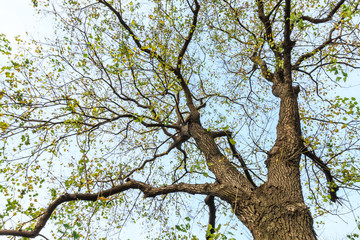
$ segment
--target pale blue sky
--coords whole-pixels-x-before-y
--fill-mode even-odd
[[[32,6],[31,0],[0,0],[0,21],[1,23],[0,28],[0,32],[4,33],[10,37],[13,37],[17,35],[25,36],[25,32],[30,32],[32,33],[41,31],[41,28],[45,27],[44,21],[40,22],[36,20],[40,19],[39,17],[35,18],[34,15],[35,12]]]

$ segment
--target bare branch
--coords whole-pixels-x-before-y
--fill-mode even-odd
[[[236,17],[236,20],[237,22],[240,26],[241,27],[246,31],[253,36],[254,40],[257,41],[258,37],[251,31],[245,26],[242,24],[240,20],[238,15],[239,15],[237,10],[233,7],[231,3],[226,0],[223,0],[230,8],[233,12]],[[221,31],[223,31],[230,35],[229,32],[226,31],[222,29],[218,28],[215,28]],[[238,38],[234,37],[234,38],[240,42],[241,42]],[[283,0],[279,0],[281,1]]]
[[[121,13],[114,8],[110,3],[105,0],[97,0],[103,4],[107,7],[115,14],[118,19],[120,23],[131,36],[133,40],[139,49],[144,52],[155,58],[162,64],[167,67],[177,76],[184,91],[188,107],[192,113],[193,119],[199,119],[199,114],[193,102],[192,95],[187,85],[187,83],[182,75],[180,70],[181,66],[182,60],[185,54],[190,43],[196,28],[198,13],[200,9],[200,6],[197,0],[194,0],[195,5],[195,9],[190,8],[194,13],[192,24],[190,28],[189,33],[187,37],[183,46],[182,47],[178,56],[178,60],[177,65],[175,68],[169,65],[157,52],[143,47],[140,40],[127,23],[123,20]]]
[[[105,0],[98,0],[100,4],[101,3],[103,4],[107,7],[115,14],[118,19],[120,23],[126,30],[131,36],[133,40],[139,49],[148,54],[151,56],[153,56],[161,62],[162,64],[167,65],[165,61],[156,51],[148,49],[143,47],[138,37],[137,36],[130,27],[124,20],[121,15],[121,13],[114,8],[110,3]]]
[[[238,159],[240,163],[242,168],[244,171],[245,175],[248,180],[252,185],[252,186],[256,188],[257,187],[255,183],[254,183],[252,178],[249,172],[249,169],[248,169],[244,160],[240,154],[236,149],[234,144],[232,143],[231,139],[231,135],[227,135],[227,139],[234,157]]]
[[[313,56],[326,47],[334,42],[334,40],[338,39],[340,37],[332,38],[332,34],[335,30],[336,29],[335,27],[330,30],[329,35],[326,41],[325,41],[320,45],[311,51],[304,54],[300,56],[293,66],[293,69],[298,69],[301,63],[305,60]]]
[[[315,153],[306,149],[303,153],[303,154],[311,159],[321,170],[324,173],[327,180],[329,191],[329,192],[331,199],[332,202],[336,202],[338,199],[337,194],[336,194],[339,188],[335,183],[329,167],[317,156],[316,157]]]

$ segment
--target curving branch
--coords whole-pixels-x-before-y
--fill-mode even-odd
[[[315,24],[324,23],[328,22],[328,21],[332,20],[333,17],[338,10],[345,1],[346,0],[340,0],[329,13],[325,18],[319,18],[321,19],[314,18],[307,16],[302,16],[300,19],[308,21]]]
[[[214,131],[210,132],[211,137],[216,138],[221,137],[225,137],[231,135],[232,133],[233,132],[227,130],[225,131]]]
[[[190,7],[193,13],[193,17],[192,22],[188,35],[185,39],[186,39],[184,44],[182,47],[178,56],[177,67],[176,65],[176,70],[179,70],[181,66],[182,62],[182,60],[184,56],[191,41],[194,34],[195,30],[197,26],[198,14],[200,9],[200,5],[197,0],[194,0],[195,5],[195,9],[193,9]]]
[[[150,197],[155,197],[159,195],[167,194],[177,192],[183,192],[191,194],[213,195],[217,195],[223,187],[217,183],[212,184],[208,183],[204,184],[190,184],[182,183],[164,186],[157,188],[143,182],[138,181],[131,179],[127,179],[126,183],[116,186],[106,190],[100,191],[96,193],[75,193],[71,194],[67,193],[60,196],[51,203],[48,206],[42,214],[37,218],[37,222],[33,230],[29,231],[25,231],[21,229],[17,230],[5,230],[7,229],[0,230],[0,235],[7,235],[23,237],[28,238],[35,238],[36,236],[40,236],[40,231],[45,227],[47,222],[57,207],[64,203],[74,201],[91,201],[93,202],[112,196],[130,189],[137,189],[143,192],[145,198]]]
[[[108,1],[104,0],[98,0],[98,2],[104,5],[108,8],[115,14],[118,19],[120,23],[130,35],[133,40],[139,49],[140,49],[144,52],[152,56],[153,56],[161,62],[161,64],[168,66],[166,62],[156,51],[145,48],[144,48],[136,34],[133,31],[130,27],[124,20],[120,12],[115,9]]]
[[[164,127],[163,130],[165,134],[170,136],[173,140],[173,141],[170,145],[166,151],[159,154],[156,154],[150,159],[145,160],[140,166],[130,171],[125,177],[124,177],[120,179],[125,179],[131,176],[133,173],[143,169],[147,163],[152,162],[156,159],[160,157],[164,156],[168,154],[175,148],[176,148],[180,151],[186,156],[186,153],[181,149],[181,145],[190,139],[191,136],[190,136],[188,123],[183,124],[185,125],[179,126],[179,129],[177,129],[177,133],[172,135],[169,133],[167,131]],[[160,144],[160,146],[164,144],[167,140],[164,143]]]
[[[177,76],[180,81],[180,84],[184,91],[187,105],[190,110],[190,115],[193,121],[198,121],[199,119],[199,113],[197,108],[194,104],[192,95],[187,83],[181,73],[181,68],[182,60],[185,54],[194,34],[197,26],[197,22],[200,8],[200,5],[197,0],[194,0],[195,5],[195,9],[191,9],[193,13],[193,17],[191,26],[187,37],[182,47],[178,56],[178,59],[176,67],[173,71],[173,73]]]
[[[341,17],[338,21],[334,23],[334,27],[330,29],[328,36],[328,38],[321,44],[317,47],[312,50],[312,51],[305,53],[299,57],[295,64],[293,65],[293,69],[298,70],[301,63],[305,60],[313,56],[322,50],[329,45],[333,44],[337,44],[336,41],[340,39],[340,42],[342,37],[341,33],[339,36],[333,38],[332,36],[334,32],[334,31],[338,29],[338,25],[344,20],[344,16],[341,16]],[[338,3],[325,19],[313,19],[309,17],[303,17],[300,19],[311,21],[309,22],[316,23],[320,23],[330,21],[335,13],[339,10],[340,6],[346,1],[342,0],[338,2]],[[359,3],[358,2],[354,8],[354,12],[358,7]],[[312,19],[314,21],[312,21],[308,19]]]
[[[187,104],[192,114],[192,120],[199,120],[199,115],[198,111],[193,102],[193,98],[190,90],[187,85],[187,83],[181,73],[181,68],[182,60],[185,54],[195,32],[197,25],[198,15],[200,9],[200,5],[198,1],[194,0],[195,6],[194,10],[190,5],[190,8],[193,13],[193,17],[189,32],[183,45],[179,53],[177,60],[177,64],[175,68],[170,64],[155,51],[150,49],[144,48],[139,38],[130,27],[124,20],[120,12],[115,9],[108,1],[104,0],[98,0],[98,2],[104,5],[110,9],[114,13],[118,19],[121,25],[130,35],[138,48],[142,51],[155,58],[163,65],[168,67],[170,71],[172,71],[175,75],[180,81],[180,84],[184,91],[186,99]]]
[[[272,82],[274,77],[274,74],[268,69],[267,64],[255,51],[252,56],[251,55],[250,59],[254,64],[256,69],[259,65],[261,72],[262,75],[267,81]]]
[[[279,7],[283,0],[279,0],[274,7],[268,14],[267,16],[270,17]]]

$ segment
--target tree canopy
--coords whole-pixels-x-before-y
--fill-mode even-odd
[[[255,239],[316,239],[313,217],[338,213],[339,208],[350,209],[354,207],[349,194],[359,189],[360,111],[356,96],[340,96],[335,92],[347,83],[360,66],[359,1],[351,0],[304,1],[220,0],[120,0],[66,1],[32,0],[34,7],[54,20],[54,31],[44,40],[25,41],[19,38],[11,45],[4,35],[0,35],[0,53],[10,60],[0,67],[1,78],[0,95],[0,170],[1,216],[0,235],[29,238],[117,239],[130,222],[137,222],[147,229],[150,239],[196,239],[206,235],[206,239],[232,239],[231,234],[239,234],[240,222],[247,227]]]

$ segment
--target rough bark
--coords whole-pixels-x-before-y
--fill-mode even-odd
[[[243,207],[237,207],[238,210],[235,213],[240,220],[249,228],[255,240],[280,240],[291,239],[312,240],[316,239],[316,235],[313,229],[313,221],[310,212],[304,203],[294,201],[290,202],[278,201],[278,195],[288,195],[272,186],[269,187],[265,186],[256,193],[256,202],[252,201]]]

